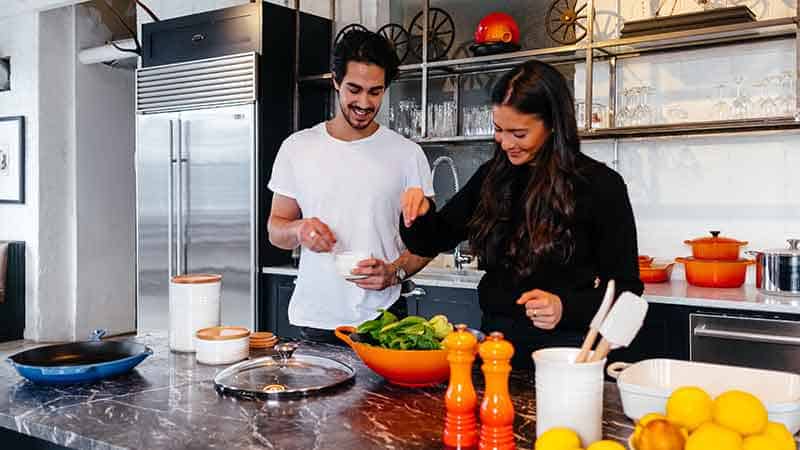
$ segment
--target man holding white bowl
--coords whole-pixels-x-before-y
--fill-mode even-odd
[[[434,195],[429,164],[420,146],[374,121],[387,87],[397,74],[399,63],[390,43],[376,33],[356,30],[346,34],[334,49],[332,68],[340,108],[333,119],[293,134],[284,141],[277,155],[269,187],[275,193],[268,225],[270,242],[279,248],[292,249],[301,246],[301,258],[296,286],[289,305],[289,321],[300,328],[306,339],[338,343],[331,330],[342,325],[357,325],[378,315],[378,308],[404,312],[405,306],[400,303],[400,283],[424,267],[430,260],[407,252],[399,235],[400,195],[411,187],[421,188],[428,196]]]

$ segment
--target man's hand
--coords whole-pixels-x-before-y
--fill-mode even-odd
[[[524,305],[526,316],[532,320],[534,326],[541,329],[548,330],[554,329],[561,319],[563,309],[561,299],[556,295],[539,289],[536,289],[523,293],[516,303],[520,305]]]
[[[393,285],[398,281],[396,278],[396,270],[394,266],[380,259],[374,258],[371,258],[361,261],[357,264],[356,268],[352,270],[352,274],[357,275],[366,275],[367,278],[352,281],[358,286],[364,289],[373,290],[382,290]]]
[[[337,241],[334,235],[327,225],[322,222],[318,218],[314,218],[304,219],[300,221],[300,225],[297,229],[297,239],[300,245],[318,253],[326,253],[332,251],[333,247]]]

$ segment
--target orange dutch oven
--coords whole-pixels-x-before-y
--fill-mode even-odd
[[[712,236],[683,241],[692,247],[692,254],[694,258],[705,260],[722,260],[735,261],[739,259],[739,252],[741,247],[748,244],[748,242],[720,236],[720,231],[710,231]]]
[[[746,275],[747,267],[755,262],[747,259],[727,260],[707,260],[694,258],[690,257],[686,258],[678,257],[676,261],[685,265],[686,278],[689,284],[704,287],[727,288],[738,288],[744,283]]]
[[[408,387],[420,387],[436,385],[448,380],[450,371],[446,350],[401,350],[384,348],[360,342],[354,326],[340,326],[335,329],[335,335],[351,347],[366,365],[372,370],[383,377],[392,384]]]

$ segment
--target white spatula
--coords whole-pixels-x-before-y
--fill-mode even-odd
[[[584,341],[580,352],[575,361],[575,363],[585,363],[597,337],[600,328],[612,304],[615,292],[615,283],[613,279],[608,281],[607,288],[603,299],[597,311],[590,324],[590,328]]]
[[[644,299],[630,292],[624,292],[614,304],[600,328],[600,333],[603,337],[597,348],[590,359],[590,362],[599,361],[606,357],[611,349],[628,346],[637,335],[642,326],[648,310],[648,304]]]

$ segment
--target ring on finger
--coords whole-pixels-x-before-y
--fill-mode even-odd
[[[532,312],[533,317],[537,317],[538,313],[539,312],[535,309],[533,309]]]
[[[316,232],[312,230],[309,234],[309,237],[313,239],[314,238],[318,235],[317,234]]]

